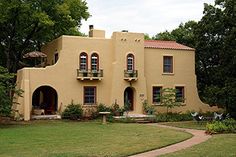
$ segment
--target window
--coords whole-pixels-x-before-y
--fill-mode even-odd
[[[179,102],[183,102],[184,103],[185,96],[184,95],[184,87],[175,87],[176,91],[176,101]]]
[[[55,63],[56,63],[59,57],[58,53],[55,53],[54,56]]]
[[[160,99],[161,95],[161,91],[162,87],[158,86],[154,86],[152,89],[152,100],[153,104],[160,103],[161,101],[161,97]]]
[[[84,52],[83,51],[80,55],[80,70],[85,70],[86,72],[87,68],[87,61],[88,63],[87,58],[87,54]]]
[[[164,56],[163,59],[163,72],[166,73],[173,73],[173,56]]]
[[[133,54],[128,54],[127,57],[127,70],[129,71],[133,71],[134,69],[134,58]]]
[[[84,104],[88,105],[95,104],[96,104],[96,87],[92,86],[86,86],[88,87],[84,87]]]
[[[94,53],[91,55],[91,70],[99,70],[99,59],[98,54]]]

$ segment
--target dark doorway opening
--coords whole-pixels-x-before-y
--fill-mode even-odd
[[[35,110],[39,109],[44,111],[44,114],[51,115],[56,114],[57,108],[58,98],[57,93],[55,89],[49,86],[42,86],[38,88],[34,91],[32,98],[32,105]]]
[[[131,111],[135,110],[134,109],[134,92],[132,88],[131,87],[127,87],[124,92],[124,105],[127,104],[128,104],[130,112]]]

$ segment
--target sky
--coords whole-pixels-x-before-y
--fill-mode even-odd
[[[203,15],[204,3],[214,4],[214,0],[85,0],[88,4],[89,11],[92,16],[86,21],[82,20],[82,25],[80,31],[88,35],[89,25],[94,25],[94,29],[101,29],[106,31],[106,37],[110,39],[112,32],[126,30],[130,32],[134,32],[147,33],[151,37],[157,34],[166,30],[170,31],[178,27],[181,22],[186,22],[192,20],[199,21]]]

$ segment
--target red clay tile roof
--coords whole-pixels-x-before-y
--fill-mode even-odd
[[[194,49],[178,43],[175,42],[177,41],[170,41],[154,40],[145,40],[144,43],[144,47],[147,48],[151,48],[164,49],[168,49],[183,50],[194,50]]]

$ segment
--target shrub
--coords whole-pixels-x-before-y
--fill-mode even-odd
[[[183,121],[187,121],[192,120],[192,116],[188,113],[181,114],[177,113],[167,113],[169,114],[164,113],[160,113],[156,115],[156,121],[159,122],[170,122]]]
[[[72,100],[71,104],[69,104],[63,112],[62,114],[62,118],[64,119],[77,120],[81,118],[82,118],[83,112],[83,110],[80,104],[74,104]]]
[[[11,115],[12,107],[13,104],[16,104],[15,100],[16,96],[22,96],[23,90],[19,89],[16,88],[16,85],[14,81],[14,77],[15,75],[13,73],[9,73],[7,69],[1,66],[0,67],[0,116],[4,116],[8,117]]]
[[[155,113],[156,110],[155,109],[153,105],[148,104],[147,100],[144,100],[143,105],[143,109],[144,113],[151,115]]]
[[[236,121],[234,119],[230,118],[231,119],[226,119],[222,121],[214,121],[210,123],[207,123],[206,128],[206,132],[210,134],[221,133],[232,133],[236,132]]]
[[[111,112],[112,109],[109,107],[108,107],[104,104],[100,103],[97,108],[97,112]]]

